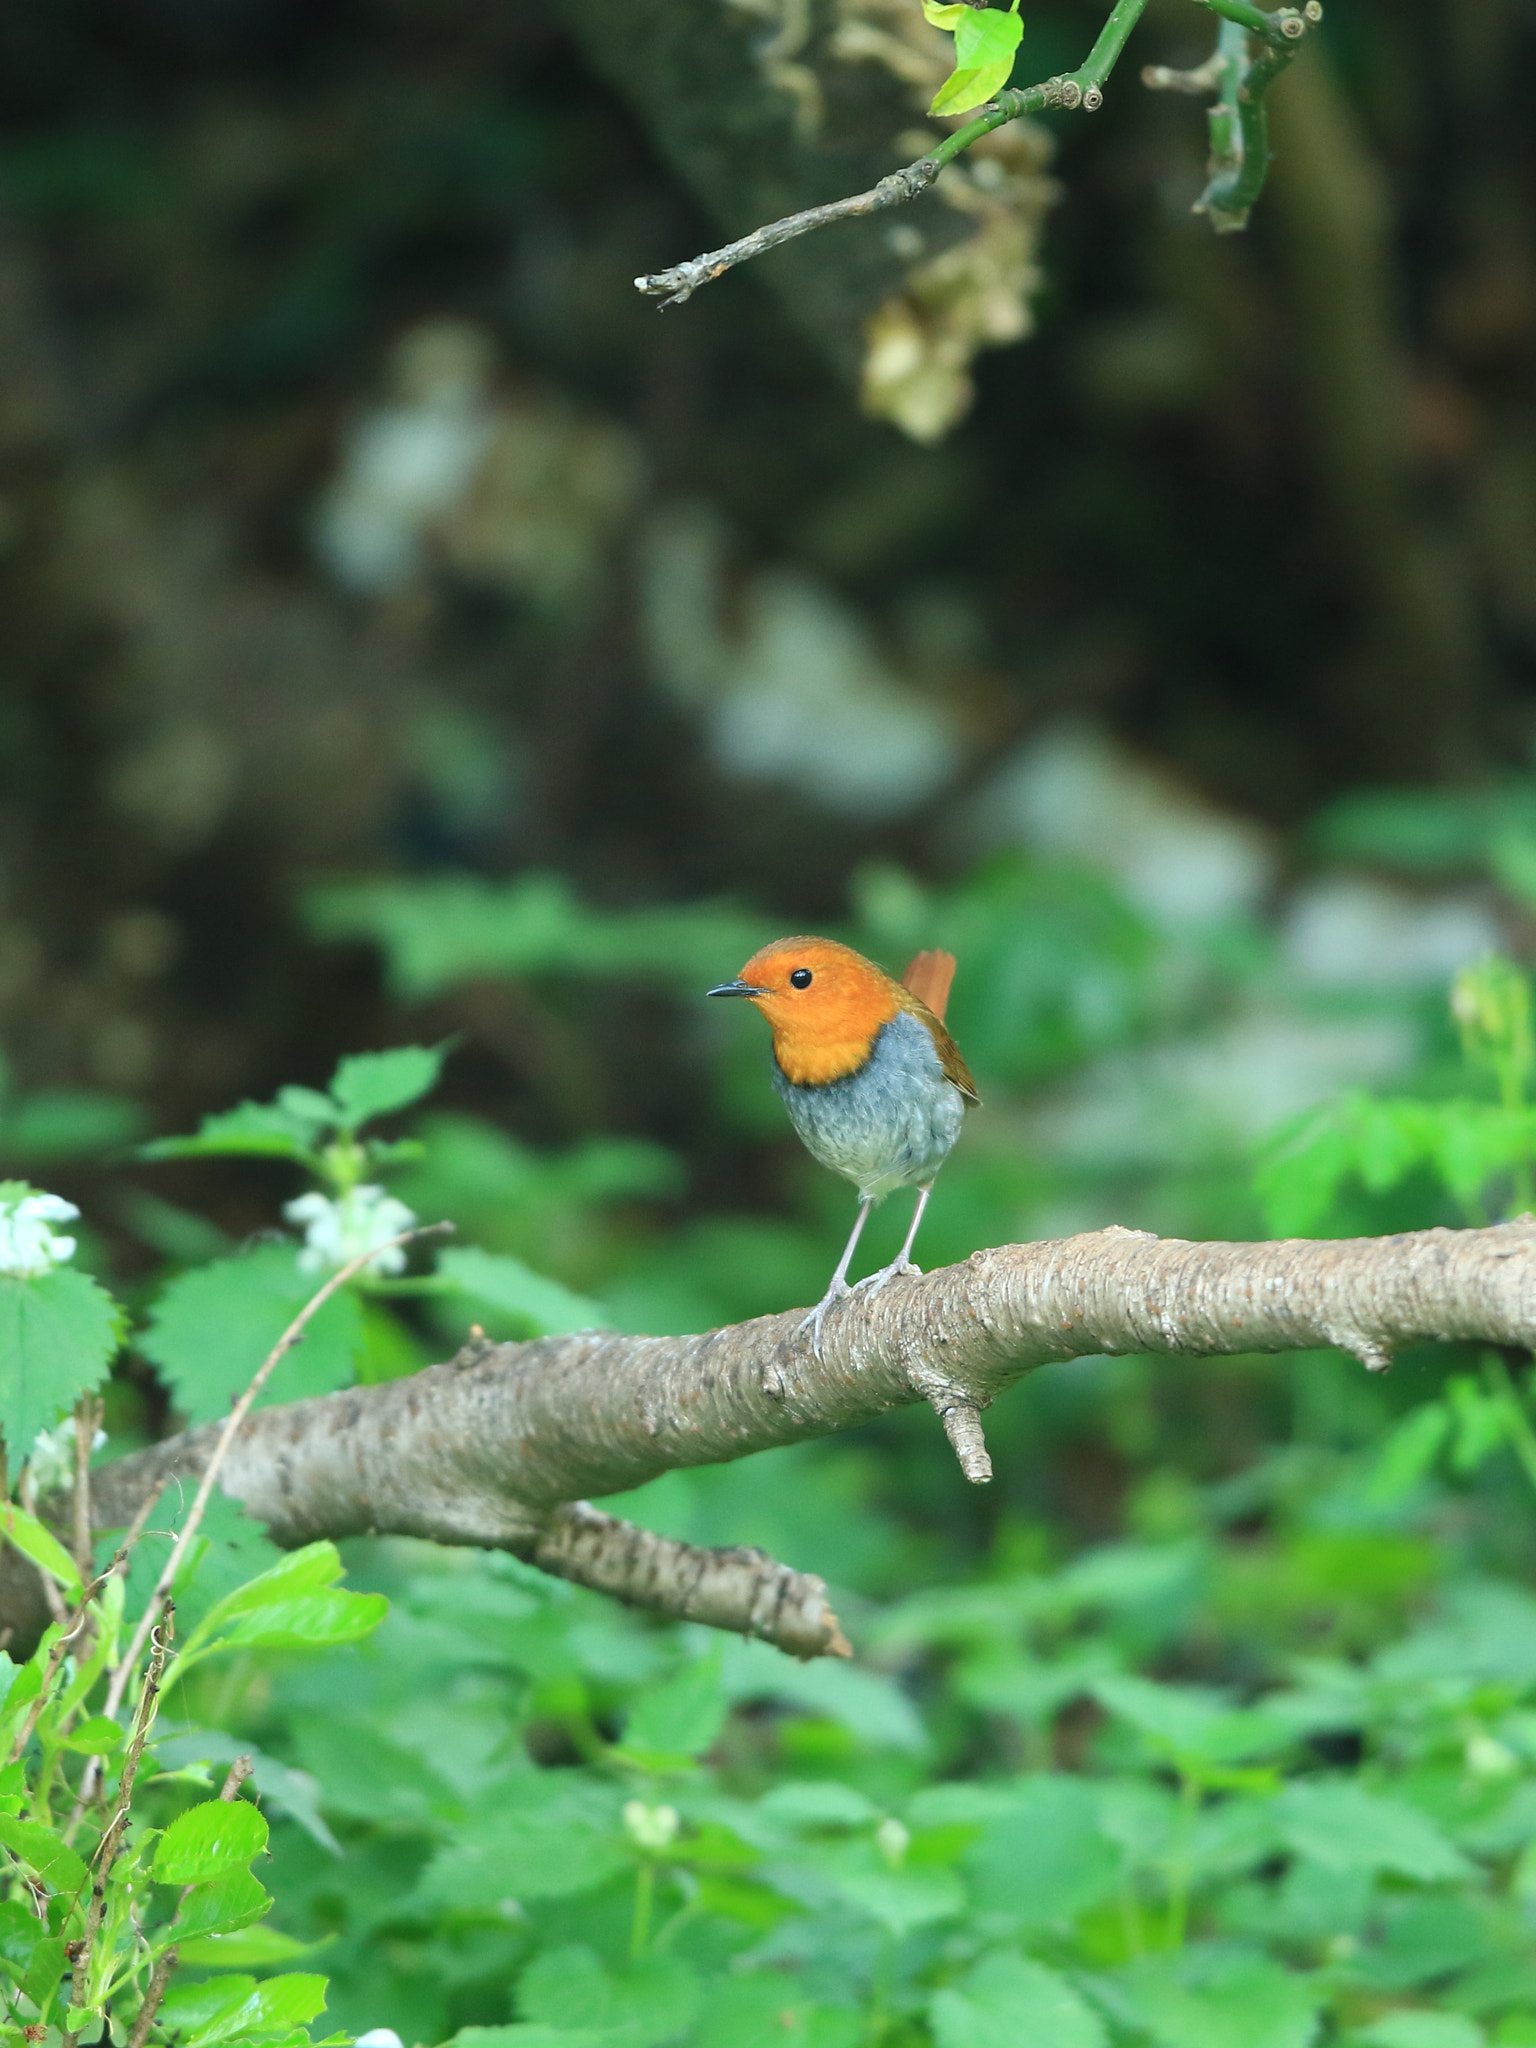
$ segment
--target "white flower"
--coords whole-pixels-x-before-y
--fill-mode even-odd
[[[77,1206],[54,1194],[27,1191],[0,1201],[0,1274],[30,1279],[46,1273],[55,1265],[68,1261],[76,1253],[76,1238],[56,1236],[48,1227],[50,1223],[72,1220],[80,1214]]]
[[[75,1418],[67,1416],[54,1430],[38,1432],[26,1462],[26,1469],[32,1484],[38,1493],[46,1493],[68,1479],[72,1484],[75,1465]],[[108,1440],[105,1430],[98,1429],[94,1435],[92,1451],[100,1450]]]
[[[679,1816],[675,1808],[668,1805],[649,1806],[637,1799],[625,1803],[622,1813],[625,1829],[638,1847],[652,1855],[664,1852],[676,1836],[679,1825]]]
[[[307,1273],[340,1267],[367,1250],[388,1245],[390,1240],[415,1226],[417,1216],[404,1204],[376,1185],[359,1185],[335,1200],[313,1191],[286,1203],[283,1214],[290,1222],[304,1226],[305,1244],[298,1257],[299,1268]],[[395,1245],[370,1261],[368,1270],[382,1274],[399,1274],[407,1264],[404,1248]]]
[[[357,2037],[354,2048],[404,2048],[400,2035],[392,2029],[385,2027],[377,2027],[369,2030]]]

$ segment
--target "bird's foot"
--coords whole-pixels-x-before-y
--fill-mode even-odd
[[[820,1303],[803,1320],[799,1327],[801,1331],[809,1330],[811,1334],[811,1348],[814,1356],[819,1360],[821,1356],[821,1338],[823,1321],[829,1309],[854,1291],[844,1282],[839,1281],[829,1288]]]
[[[903,1276],[922,1277],[922,1269],[909,1259],[900,1258],[856,1283],[852,1292],[874,1294],[885,1287],[892,1279]]]

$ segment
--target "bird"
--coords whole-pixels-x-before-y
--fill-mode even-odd
[[[831,1305],[851,1292],[846,1276],[871,1209],[897,1188],[915,1186],[918,1196],[905,1242],[895,1260],[856,1285],[872,1294],[899,1276],[920,1274],[910,1255],[937,1173],[956,1142],[967,1110],[981,1101],[966,1063],[942,1021],[956,965],[954,955],[934,949],[917,954],[899,981],[850,947],[828,938],[805,935],[779,938],[752,955],[737,978],[707,990],[709,997],[745,999],[767,1019],[773,1034],[771,1078],[801,1141],[816,1160],[854,1183],[860,1203],[851,1234],[824,1296],[803,1322],[819,1357],[822,1325]]]

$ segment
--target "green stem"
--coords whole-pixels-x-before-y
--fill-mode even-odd
[[[1082,67],[1072,73],[1026,88],[1005,88],[983,114],[946,138],[930,155],[930,160],[940,165],[948,163],[982,137],[1022,116],[1037,113],[1054,106],[1098,105],[1103,86],[1146,7],[1148,0],[1117,0]]]
[[[648,1862],[642,1862],[637,1866],[634,1907],[630,1943],[631,1960],[638,1960],[645,1952],[648,1942],[654,1895],[655,1877],[654,1867]]]
[[[1195,1818],[1201,1800],[1201,1788],[1198,1779],[1181,1771],[1180,1797],[1181,1809],[1177,1834],[1178,1848],[1168,1865],[1169,1892],[1166,1922],[1165,1944],[1172,1950],[1182,1949],[1187,1938],[1189,1898],[1191,1876],[1190,1843]]]
[[[1211,12],[1221,17],[1224,21],[1238,25],[1269,40],[1277,31],[1272,19],[1258,8],[1245,4],[1243,0],[1198,0]]]

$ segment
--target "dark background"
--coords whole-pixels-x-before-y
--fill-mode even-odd
[[[558,869],[592,902],[620,907],[726,894],[793,926],[841,917],[852,870],[874,854],[940,879],[967,861],[958,824],[986,764],[1066,715],[1096,720],[1224,806],[1290,832],[1344,789],[1400,783],[1474,785],[1526,760],[1536,609],[1536,288],[1530,167],[1534,14],[1524,0],[1343,0],[1275,94],[1276,173],[1249,237],[1217,239],[1187,211],[1203,172],[1203,107],[1137,85],[1139,62],[1197,60],[1209,27],[1169,1],[1142,24],[1102,116],[1058,123],[1063,197],[1048,226],[1038,336],[980,358],[978,403],[949,440],[924,450],[858,407],[763,269],[738,273],[664,316],[628,280],[719,238],[551,12],[520,1],[68,0],[0,12],[0,1034],[22,1083],[100,1087],[146,1100],[159,1129],[288,1079],[322,1080],[339,1050],[456,1024],[471,1033],[454,1085],[537,1139],[597,1125],[687,1139],[692,1109],[670,1014],[640,992],[605,997],[600,1098],[556,1108],[516,1030],[483,1031],[469,999],[423,1015],[389,1006],[372,951],[314,944],[295,910],[308,884],[339,875]],[[963,735],[956,772],[935,797],[871,821],[780,783],[723,778],[686,703],[656,684],[639,629],[653,521],[678,504],[706,508],[724,535],[726,605],[765,564],[815,579],[913,687],[949,705]],[[581,570],[562,592],[477,567],[474,543],[435,548],[388,590],[347,590],[315,540],[318,511],[406,336],[448,318],[488,336],[495,401],[613,431],[634,478],[582,529]],[[1028,60],[1074,61],[1103,10],[1064,1],[1031,12]]]

